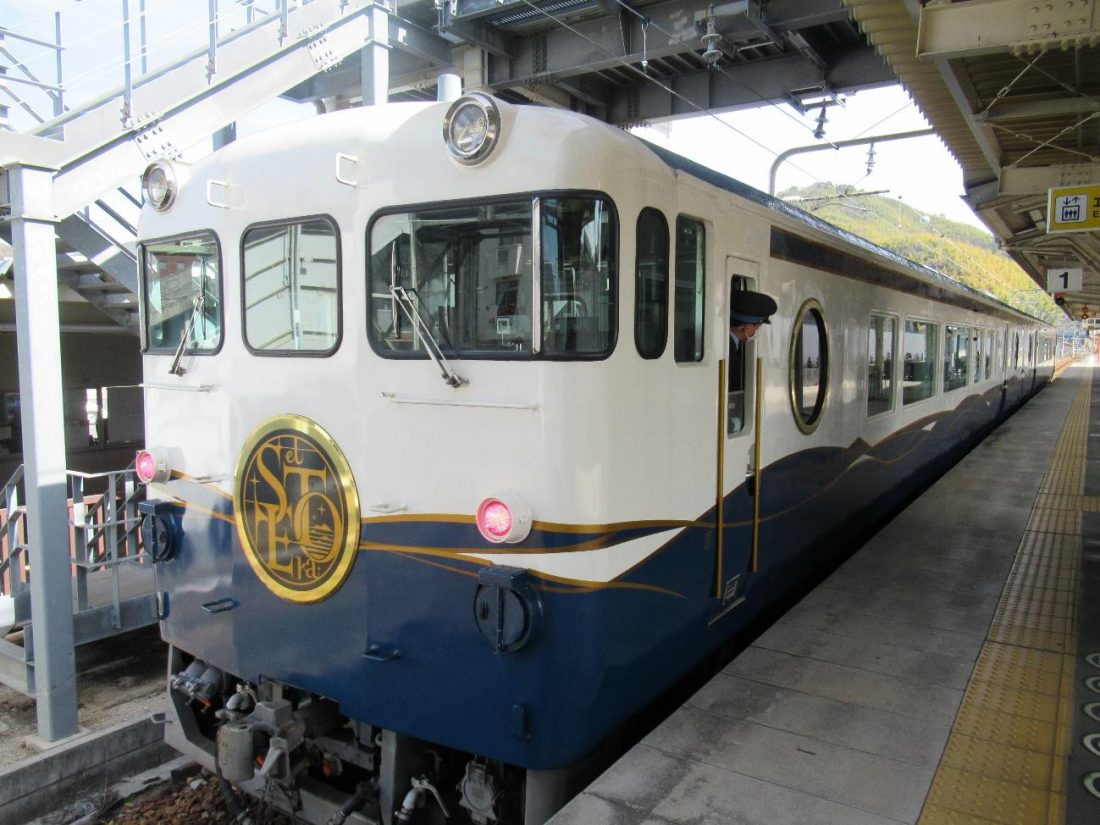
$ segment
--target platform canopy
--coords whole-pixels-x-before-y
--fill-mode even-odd
[[[1096,0],[1060,0],[1041,4],[1020,0],[974,0],[965,3],[934,0],[924,5],[907,0],[844,0],[856,21],[962,166],[967,201],[1008,252],[1043,289],[1065,285],[1066,310],[1071,319],[1095,318],[1100,311],[1100,29],[1100,14]],[[1078,289],[1070,276],[1080,273]]]
[[[484,88],[504,98],[573,108],[619,126],[665,118],[785,102],[804,109],[838,93],[892,83],[893,75],[860,32],[841,0],[734,0],[726,3],[691,0],[411,0],[398,4],[390,25],[390,99],[434,99],[438,73],[449,66],[464,76],[466,88]],[[359,84],[359,57],[354,55],[333,71],[304,83],[292,93],[302,99],[320,99],[347,93]]]

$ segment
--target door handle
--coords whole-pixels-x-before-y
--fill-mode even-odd
[[[229,611],[239,606],[239,602],[231,597],[224,598],[204,603],[200,605],[201,609],[211,614]]]
[[[369,645],[365,653],[363,654],[366,659],[377,662],[389,662],[401,658],[401,651],[395,647],[373,643]]]

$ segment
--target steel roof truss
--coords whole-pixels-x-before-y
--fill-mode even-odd
[[[1007,51],[1032,53],[1036,50],[1052,46],[1063,48],[1081,45],[1096,45],[1100,40],[1100,21],[1096,12],[1096,0],[1083,0],[1069,8],[1062,3],[1036,3],[1032,0],[974,0],[966,3],[935,3],[921,7],[917,40],[917,55],[923,58],[959,58]]]

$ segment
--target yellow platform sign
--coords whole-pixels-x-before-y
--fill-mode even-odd
[[[1100,229],[1100,184],[1095,185],[1063,187],[1050,189],[1048,195],[1048,233],[1091,231]]]

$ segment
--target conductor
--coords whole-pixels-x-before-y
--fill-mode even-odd
[[[751,339],[763,324],[770,324],[770,316],[776,312],[777,304],[768,294],[747,290],[736,290],[731,293],[730,324],[731,356],[734,351],[740,350],[742,344]]]
[[[727,419],[728,433],[731,435],[742,430],[745,422],[745,400],[746,349],[743,345],[752,339],[762,325],[770,323],[770,317],[778,310],[775,300],[766,294],[749,290],[735,290],[731,293],[729,329],[730,342],[728,374]]]

